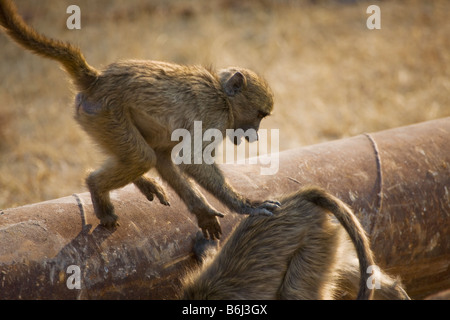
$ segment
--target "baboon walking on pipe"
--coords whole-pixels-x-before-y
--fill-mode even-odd
[[[219,129],[224,137],[226,129],[243,130],[253,129],[254,136],[246,136],[246,140],[257,140],[257,133],[261,120],[273,111],[273,95],[266,81],[250,70],[239,68],[228,68],[217,71],[199,66],[185,66],[167,62],[128,60],[111,64],[101,71],[88,64],[79,49],[70,44],[51,39],[38,33],[25,23],[10,0],[0,0],[0,24],[11,38],[23,47],[39,55],[60,62],[71,78],[78,92],[75,99],[75,119],[109,157],[101,168],[89,174],[86,180],[91,196],[96,215],[102,224],[112,228],[118,226],[118,219],[109,195],[110,191],[132,183],[152,202],[155,195],[163,205],[170,205],[164,189],[154,180],[143,175],[152,168],[156,168],[163,179],[174,189],[197,219],[199,226],[205,235],[214,238],[220,238],[221,230],[217,217],[224,216],[212,207],[188,178],[192,178],[213,194],[230,209],[242,214],[259,215],[269,215],[280,204],[276,201],[252,201],[235,191],[215,164],[185,164],[177,166],[172,162],[171,152],[177,142],[171,140],[171,133],[177,129],[187,129],[193,137],[194,121],[202,121],[203,132],[210,128]],[[235,144],[239,144],[243,135],[238,134],[231,139]],[[204,141],[203,148],[207,145]]]

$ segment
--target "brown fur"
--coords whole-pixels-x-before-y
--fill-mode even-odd
[[[155,194],[162,204],[169,205],[165,191],[153,180],[142,175],[155,166],[162,178],[169,183],[186,204],[189,210],[196,215],[199,225],[205,235],[220,238],[221,230],[217,217],[224,216],[210,206],[202,195],[189,180],[188,175],[216,196],[231,209],[243,214],[270,214],[279,204],[273,201],[254,203],[234,191],[216,165],[174,165],[171,159],[171,149],[178,143],[170,140],[173,130],[183,128],[193,133],[193,121],[202,121],[203,131],[212,128],[220,129],[224,137],[226,129],[251,128],[258,130],[261,119],[270,114],[273,107],[273,95],[266,82],[252,71],[240,68],[228,68],[217,72],[200,66],[184,66],[166,62],[130,60],[114,63],[101,72],[88,65],[79,49],[69,44],[50,39],[37,33],[22,20],[10,0],[0,0],[0,24],[13,39],[25,48],[39,55],[59,61],[70,75],[79,91],[75,100],[77,122],[110,156],[103,166],[89,175],[86,182],[90,191],[95,211],[102,224],[109,227],[116,227],[118,218],[109,197],[109,192],[133,182],[144,195],[151,201]]]
[[[235,230],[219,252],[215,253],[216,247],[210,248],[204,239],[198,239],[195,248],[204,265],[199,269],[187,275],[183,282],[182,299],[249,299],[330,299],[339,298],[346,294],[346,298],[371,299],[374,289],[369,289],[366,284],[370,275],[366,272],[368,265],[374,265],[368,239],[361,225],[349,208],[341,201],[320,189],[314,187],[303,189],[282,199],[282,206],[274,211],[274,215],[269,217],[259,216],[246,218]],[[375,298],[408,298],[400,285],[383,273],[381,279],[381,290],[375,290]],[[329,213],[333,213],[342,225],[333,222]],[[348,239],[348,234],[352,240],[353,246]],[[344,232],[342,226],[349,232]]]

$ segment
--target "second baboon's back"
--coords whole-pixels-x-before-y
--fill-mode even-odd
[[[333,223],[327,211],[305,198],[303,190],[281,199],[282,207],[274,212],[274,216],[270,217],[259,216],[246,218],[237,228],[214,260],[205,262],[206,266],[196,280],[191,288],[187,287],[187,291],[194,294],[189,298],[208,299],[332,299],[332,278],[336,277],[334,265],[337,245],[341,243],[344,231],[337,223]]]

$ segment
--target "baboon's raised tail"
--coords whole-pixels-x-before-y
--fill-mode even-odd
[[[319,188],[314,187],[312,188],[305,188],[302,193],[302,196],[307,200],[333,213],[349,235],[355,247],[359,261],[360,269],[360,284],[357,299],[370,299],[373,293],[373,289],[369,289],[367,285],[367,281],[370,276],[367,272],[368,267],[375,264],[370,246],[370,242],[366,235],[366,234],[360,223],[353,213],[351,209],[344,204],[343,202]]]
[[[78,89],[81,91],[88,89],[95,81],[98,75],[98,71],[87,63],[84,57],[78,48],[68,43],[48,38],[38,33],[24,22],[17,12],[15,5],[9,0],[0,0],[0,25],[4,27],[9,36],[22,46],[36,54],[48,58],[59,61],[70,75]]]

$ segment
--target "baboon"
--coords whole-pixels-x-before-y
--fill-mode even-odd
[[[317,187],[307,187],[279,200],[283,205],[274,211],[273,216],[260,216],[248,217],[238,225],[220,250],[217,249],[217,241],[207,240],[199,234],[194,245],[194,251],[202,266],[194,271],[188,273],[184,279],[180,296],[184,299],[219,299],[244,300],[295,299],[331,299],[346,298],[371,299],[375,289],[367,285],[370,275],[367,270],[374,262],[368,239],[361,225],[349,207],[340,200]],[[382,273],[377,278],[381,288],[375,291],[375,299],[405,299],[409,298],[397,281]],[[330,213],[336,217],[340,224],[333,220]]]
[[[269,215],[280,203],[276,201],[252,201],[236,192],[226,180],[217,165],[174,165],[171,156],[171,150],[178,143],[171,140],[171,133],[176,129],[185,128],[193,135],[194,121],[202,121],[203,131],[212,128],[219,129],[224,136],[227,129],[252,129],[257,132],[261,121],[273,111],[273,95],[266,81],[250,70],[231,67],[217,71],[199,66],[187,66],[163,62],[130,60],[114,63],[100,71],[89,65],[78,48],[70,44],[48,38],[38,33],[25,23],[10,0],[0,0],[0,24],[11,38],[23,47],[39,55],[60,62],[71,78],[78,92],[75,98],[75,120],[110,157],[101,168],[89,174],[86,180],[96,215],[104,226],[112,228],[118,225],[118,217],[110,200],[109,191],[133,183],[151,201],[156,196],[163,205],[170,205],[164,190],[154,179],[142,176],[154,166],[161,176],[177,193],[197,219],[198,224],[206,237],[219,238],[222,232],[217,217],[223,217],[222,213],[215,210],[191,182],[190,177],[213,194],[230,209],[242,214]],[[238,145],[243,135],[238,134],[230,139]],[[257,133],[244,136],[248,140],[257,140]]]

